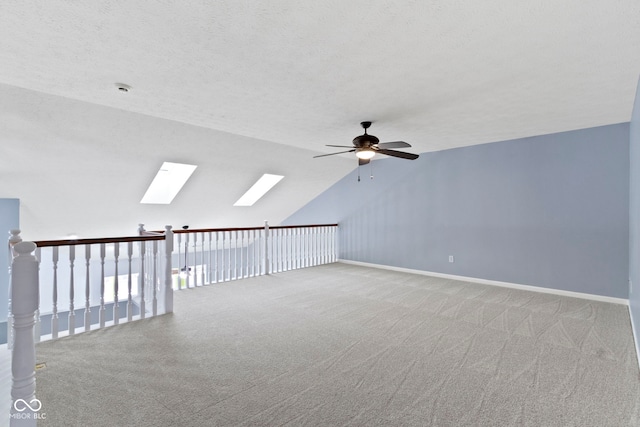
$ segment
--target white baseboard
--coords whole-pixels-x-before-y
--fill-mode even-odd
[[[392,266],[340,259],[338,262],[355,265],[389,270],[429,276],[469,282],[516,289],[558,295],[597,301],[625,305],[629,305],[628,299],[603,296],[591,294],[561,290],[528,285],[517,284],[505,282],[462,276],[433,272],[397,267]]]
[[[638,358],[638,365],[640,368],[640,343],[638,335],[638,331],[636,331],[635,326],[633,315],[633,313],[630,306],[629,307],[629,314],[631,322],[631,327],[635,345],[637,360]]]

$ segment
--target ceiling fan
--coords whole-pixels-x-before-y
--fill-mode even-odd
[[[365,121],[360,124],[364,129],[364,134],[352,139],[353,146],[335,145],[326,145],[329,147],[334,147],[351,148],[349,150],[333,153],[314,156],[314,158],[335,155],[344,153],[355,152],[360,165],[368,164],[373,157],[378,153],[399,158],[413,160],[417,159],[419,155],[389,149],[392,148],[407,148],[412,146],[403,141],[384,142],[380,143],[378,138],[373,135],[367,134],[367,130],[373,122]]]

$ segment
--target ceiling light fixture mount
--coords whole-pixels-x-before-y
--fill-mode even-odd
[[[129,85],[122,83],[115,83],[115,85],[119,92],[127,93],[127,92],[131,91],[132,87]]]

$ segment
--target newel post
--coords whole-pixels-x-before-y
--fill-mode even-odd
[[[264,222],[265,226],[264,253],[264,258],[265,268],[264,266],[265,275],[269,275],[270,273],[269,249],[269,227],[268,222],[266,219]]]
[[[13,246],[18,243],[22,241],[20,234],[21,230],[17,229],[13,229],[9,231],[10,236],[8,240],[8,264],[9,276],[11,276],[11,267],[14,255]],[[13,322],[11,304],[11,284],[9,284],[8,293],[8,305],[7,334],[7,348],[11,350],[13,343]]]
[[[165,228],[165,272],[164,283],[165,313],[173,313],[173,299],[172,266],[172,256],[174,240],[174,234],[172,230],[172,226],[168,225]]]
[[[34,242],[19,242],[12,247],[15,255],[12,263],[11,290],[14,341],[12,351],[12,382],[11,395],[12,399],[11,418],[11,426],[24,425],[35,426],[37,413],[40,408],[39,402],[35,397],[35,365],[36,361],[34,331],[35,313],[39,305],[39,292],[38,261],[32,253],[37,249]]]

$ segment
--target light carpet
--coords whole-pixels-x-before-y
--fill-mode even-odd
[[[40,426],[617,426],[640,426],[640,382],[629,317],[626,306],[337,263],[175,292],[175,313],[38,344],[37,359],[48,366],[37,373],[37,396],[42,402]]]

